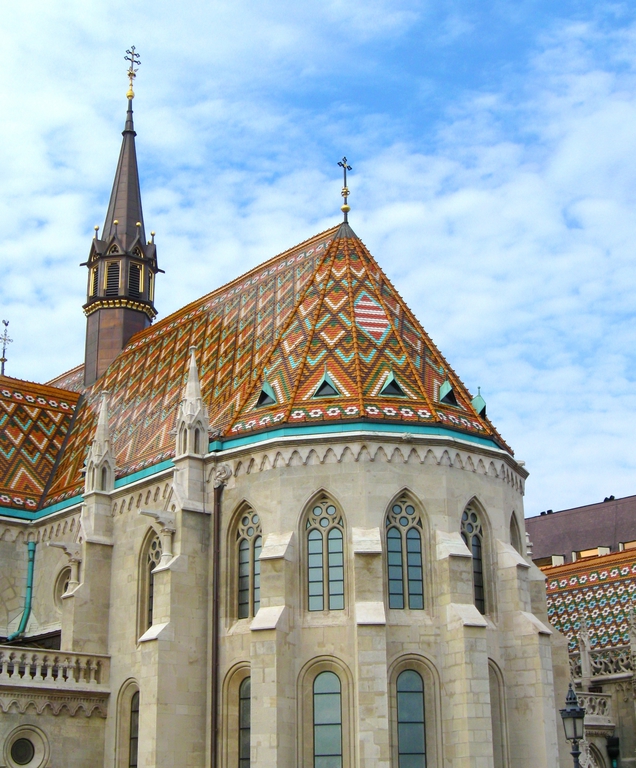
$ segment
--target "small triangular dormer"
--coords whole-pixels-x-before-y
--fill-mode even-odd
[[[379,394],[382,396],[399,397],[405,397],[406,395],[393,373],[391,370]]]
[[[323,376],[314,393],[313,398],[334,397],[340,396],[340,392],[331,378],[326,368]]]
[[[486,403],[480,392],[480,387],[478,387],[478,395],[472,399],[472,405],[475,410],[479,416],[486,417]]]
[[[458,406],[458,404],[454,391],[450,382],[447,378],[440,387],[439,392],[439,401],[444,404],[454,406]]]
[[[277,403],[277,399],[274,391],[270,384],[266,381],[264,381],[255,407],[261,407],[273,405]]]

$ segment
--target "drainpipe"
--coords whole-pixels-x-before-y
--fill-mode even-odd
[[[211,715],[212,719],[211,738],[211,766],[217,766],[218,734],[219,720],[218,716],[219,672],[219,660],[220,608],[219,592],[220,582],[220,548],[221,526],[221,502],[224,485],[222,481],[214,490],[214,517],[213,524],[214,536],[212,553],[213,561],[212,628],[211,669],[212,684],[211,689]]]
[[[27,542],[28,552],[27,581],[26,587],[25,606],[18,629],[7,638],[7,642],[11,642],[15,639],[23,635],[26,629],[31,612],[32,604],[33,581],[34,567],[34,562],[36,543],[32,541]]]

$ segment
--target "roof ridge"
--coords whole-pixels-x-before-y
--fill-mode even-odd
[[[44,384],[27,380],[7,376],[0,375],[0,388],[2,385],[3,381],[12,382],[17,382],[10,385],[18,389],[18,385],[27,385],[29,389],[43,393],[52,391],[59,392],[74,398],[79,399],[80,393],[51,385],[47,383]]]
[[[415,368],[412,361],[411,356],[405,346],[400,333],[391,325],[392,330],[406,358],[408,364],[413,374],[425,401],[430,409],[435,421],[441,421],[437,415],[436,409],[429,397],[424,382]],[[371,271],[365,267],[368,274],[373,285],[377,300],[389,318],[390,314],[387,310],[386,303]],[[380,271],[384,276],[384,273],[375,259],[370,253],[362,241],[359,241],[361,245],[361,250],[364,258],[370,260]],[[394,287],[389,283],[392,289]],[[399,294],[395,291],[399,298]]]
[[[312,242],[319,239],[332,232],[336,233],[340,225],[335,225],[285,250],[248,270],[232,280],[218,287],[194,300],[172,313],[160,319],[154,324],[132,336],[126,346],[138,341],[145,336],[157,331],[162,325],[175,320],[193,310],[195,306],[211,298],[215,295],[250,277],[254,273],[272,265],[276,261],[280,260],[292,252],[304,247]]]
[[[443,364],[447,375],[450,373],[451,376],[469,396],[468,404],[478,421],[485,426],[487,433],[497,436],[506,448],[512,453],[512,450],[500,434],[492,424],[489,419],[478,415],[472,405],[470,397],[470,390],[451,366],[418,319],[410,309],[398,290],[372,255],[364,242],[358,238],[365,255],[377,268],[397,298],[403,310],[423,335],[424,339],[428,342],[429,348],[434,356]],[[435,411],[438,406],[434,406]],[[430,402],[427,396],[427,402]],[[371,276],[374,281],[376,280]]]
[[[276,336],[269,352],[263,359],[254,373],[251,380],[246,390],[245,396],[239,402],[239,406],[236,410],[237,415],[241,413],[249,400],[257,382],[260,380],[262,374],[272,357],[300,307],[305,299],[310,288],[314,285],[315,277],[327,260],[332,248],[337,241],[334,239],[326,250],[321,260],[315,268],[311,279],[307,283],[279,331]],[[322,300],[325,291],[324,287],[315,311],[318,311],[322,305]],[[302,370],[304,367],[304,357],[303,364],[299,371],[296,387],[294,389],[294,396],[296,391]],[[312,335],[308,340],[309,345],[315,329],[315,323],[312,323]],[[231,428],[231,422],[228,422],[227,429]],[[289,402],[293,404],[294,398],[292,397]],[[286,417],[290,414],[287,410]]]

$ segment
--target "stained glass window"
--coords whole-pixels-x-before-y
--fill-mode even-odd
[[[482,614],[486,613],[484,578],[483,563],[483,528],[478,513],[470,506],[465,509],[462,516],[461,531],[462,538],[471,551],[473,566],[473,582],[474,602],[476,607]]]
[[[403,609],[408,606],[409,609],[422,610],[424,606],[422,535],[422,522],[414,507],[407,498],[402,498],[393,505],[386,518],[388,591],[390,608]]]
[[[307,541],[308,611],[341,610],[345,608],[344,584],[344,526],[342,517],[333,503],[327,497],[314,504],[308,516],[306,525]]]
[[[260,606],[260,556],[262,548],[262,531],[259,515],[250,508],[246,508],[241,515],[236,535],[238,552],[238,587],[237,592],[238,618],[254,617]]]

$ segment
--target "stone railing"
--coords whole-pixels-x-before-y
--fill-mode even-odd
[[[577,680],[582,677],[581,666],[581,657],[580,652],[576,651],[569,654],[570,675],[573,679]]]
[[[614,725],[612,706],[612,694],[577,692],[577,697],[579,705],[585,709],[585,725],[593,727],[613,727]]]
[[[74,690],[78,691],[107,692],[109,682],[109,657],[101,655],[0,646],[0,688],[4,686],[53,689],[69,692]]]
[[[605,676],[626,673],[632,673],[632,660],[631,649],[629,645],[590,651],[590,662],[592,677]]]
[[[596,679],[601,682],[600,677],[608,682],[612,680],[629,678],[633,675],[634,661],[631,645],[625,645],[592,650],[583,643],[580,643],[580,650],[574,651],[569,654],[570,673],[572,679],[576,681]]]

